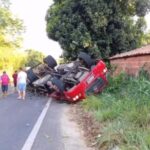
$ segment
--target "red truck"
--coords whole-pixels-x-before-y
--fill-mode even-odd
[[[49,96],[55,99],[60,100],[66,100],[70,102],[73,102],[85,99],[87,95],[96,94],[101,92],[107,84],[108,83],[106,75],[107,73],[107,68],[105,64],[102,60],[96,60],[92,59],[89,55],[83,52],[80,52],[77,60],[67,64],[55,65],[50,65],[49,63],[50,70],[46,75],[33,82],[32,83],[33,87],[36,88],[43,87],[47,92]],[[51,56],[48,57],[52,59],[51,60],[46,62],[53,62],[53,64],[56,64]],[[36,70],[35,68],[31,70]],[[50,66],[54,66],[52,67],[50,67]]]

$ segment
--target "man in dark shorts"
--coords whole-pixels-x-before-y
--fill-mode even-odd
[[[13,75],[12,75],[14,87],[15,91],[17,91],[17,74],[18,76],[17,71],[15,71]]]
[[[7,75],[5,71],[4,71],[2,76],[1,77],[1,86],[3,94],[3,96],[6,96],[8,91],[8,85],[10,80],[8,75]]]

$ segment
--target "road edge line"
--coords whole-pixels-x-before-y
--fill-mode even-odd
[[[31,150],[32,146],[34,142],[38,132],[45,117],[47,112],[52,100],[50,99],[49,99],[42,111],[42,112],[36,122],[33,128],[24,144],[21,150]]]

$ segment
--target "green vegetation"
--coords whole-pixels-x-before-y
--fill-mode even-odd
[[[22,37],[21,35],[24,31],[23,23],[22,20],[19,19],[13,15],[9,8],[10,4],[8,0],[0,0],[0,49],[7,51],[7,49],[12,51],[21,46]]]
[[[15,17],[12,13],[9,8],[10,6],[9,0],[0,0],[0,70],[7,70],[7,72],[11,72],[18,68],[23,64],[25,59],[23,55],[18,51],[17,52],[17,48],[21,47],[22,39],[22,34],[24,30],[23,24],[21,20]],[[18,56],[19,54],[19,58]]]
[[[89,97],[88,100],[82,102],[83,107],[87,110],[91,112],[97,120],[97,121],[101,122],[102,126],[102,136],[97,139],[100,148],[104,146],[110,147],[114,145],[118,145],[121,150],[150,150],[150,78],[146,72],[141,71],[139,77],[135,78],[122,74],[119,76],[114,78],[110,78],[108,87],[104,90],[105,91],[96,97],[94,96]]]
[[[150,44],[150,29],[144,36],[144,38],[142,40],[143,45],[145,45]]]
[[[48,37],[54,40],[59,42],[61,46],[64,51],[64,56],[67,58],[75,58],[79,51],[86,51],[90,53],[95,57],[99,56],[107,59],[109,56],[136,48],[141,46],[143,42],[147,44],[147,41],[144,32],[146,28],[146,23],[143,17],[149,12],[150,8],[150,0],[89,0],[54,0],[54,4],[51,6],[47,12],[46,20],[47,22],[47,33]],[[135,20],[135,16],[137,16],[137,20]]]
[[[26,61],[25,66],[28,66],[33,67],[37,65],[42,62],[43,62],[44,54],[36,50],[30,49],[29,49],[25,51],[27,55],[26,56]]]
[[[30,66],[30,67],[34,66],[40,62],[42,62],[42,60],[44,56],[43,54],[35,50],[31,50],[31,49],[24,51],[19,50],[20,47],[21,49],[22,43],[22,33],[24,32],[24,28],[22,20],[19,20],[21,19],[15,17],[10,10],[10,4],[9,0],[0,0],[0,72],[1,70],[0,74],[3,70],[5,70],[10,74],[16,70],[20,67]]]

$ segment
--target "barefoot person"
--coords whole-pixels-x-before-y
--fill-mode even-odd
[[[25,71],[24,71],[21,67],[17,77],[17,81],[18,93],[18,99],[23,99],[24,100],[25,99],[26,91],[27,77],[27,75]]]
[[[8,74],[7,76],[6,71],[4,71],[2,76],[1,77],[1,85],[3,96],[6,96],[8,91],[8,85],[10,80]]]

